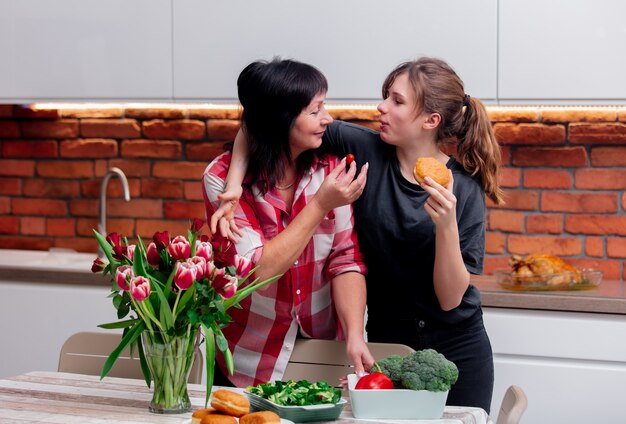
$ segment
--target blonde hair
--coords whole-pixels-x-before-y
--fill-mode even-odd
[[[428,113],[438,113],[441,117],[437,135],[438,144],[452,140],[456,140],[457,159],[469,174],[478,178],[485,193],[495,204],[503,204],[503,193],[498,184],[498,177],[501,160],[500,147],[495,136],[486,110],[482,102],[465,94],[463,83],[454,70],[445,61],[435,58],[424,57],[400,64],[388,75],[383,85],[383,98],[387,98],[391,87],[398,75],[406,73],[416,94],[416,110]]]

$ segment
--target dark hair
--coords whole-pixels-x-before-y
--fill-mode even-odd
[[[296,61],[275,58],[271,61],[255,61],[244,68],[237,80],[239,100],[243,108],[241,120],[243,130],[247,136],[249,145],[249,164],[248,169],[253,183],[257,183],[262,193],[266,193],[273,186],[284,176],[284,160],[291,161],[289,142],[289,133],[297,117],[319,92],[327,92],[328,86],[326,78],[316,67]],[[312,164],[315,151],[306,151],[298,157],[296,165],[298,176]]]
[[[397,76],[406,73],[416,94],[416,112],[437,113],[441,116],[437,137],[438,143],[443,143],[452,140],[456,141],[457,158],[468,173],[478,178],[487,196],[497,204],[501,204],[503,200],[502,192],[498,184],[498,176],[501,159],[500,147],[495,136],[486,110],[481,101],[465,94],[463,82],[449,65],[445,61],[435,58],[424,57],[400,64],[388,75],[383,85],[382,92],[385,99],[389,96],[389,91]]]

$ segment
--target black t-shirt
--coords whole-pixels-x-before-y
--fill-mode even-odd
[[[402,175],[394,146],[384,143],[376,131],[341,121],[336,121],[327,128],[323,139],[325,147],[341,156],[350,153],[354,154],[359,170],[364,163],[369,162],[367,183],[363,194],[354,204],[355,226],[367,268],[368,325],[383,325],[387,320],[404,319],[424,320],[434,327],[453,325],[471,317],[480,310],[480,293],[474,286],[470,285],[458,307],[448,312],[441,310],[434,291],[433,276],[435,253],[435,226],[423,207],[428,195],[418,184],[407,181]],[[457,199],[457,218],[462,256],[469,273],[482,274],[485,240],[485,196],[480,184],[466,172],[452,156],[447,163],[454,176],[454,193]]]

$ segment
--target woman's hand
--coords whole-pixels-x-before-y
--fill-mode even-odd
[[[351,203],[358,199],[363,192],[367,179],[368,164],[364,164],[359,175],[355,180],[356,170],[356,163],[352,162],[347,168],[345,157],[328,175],[318,190],[313,200],[317,202],[324,211],[329,211],[340,206],[346,205]]]
[[[224,193],[217,195],[221,202],[217,210],[211,215],[209,227],[212,235],[219,231],[222,236],[229,238],[234,243],[238,242],[237,236],[241,237],[244,235],[235,223],[234,214],[242,194],[242,188],[240,185],[235,188],[228,188]]]
[[[456,206],[457,200],[452,190],[454,181],[452,173],[450,171],[450,181],[447,187],[442,186],[429,177],[425,177],[425,182],[421,184],[421,187],[430,194],[424,206],[424,208],[433,221],[436,227],[445,227],[449,225],[457,226],[456,219]]]

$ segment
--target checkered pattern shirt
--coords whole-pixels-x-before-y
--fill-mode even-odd
[[[291,354],[298,330],[303,337],[323,339],[343,339],[341,329],[332,303],[330,282],[332,278],[344,272],[355,271],[365,274],[366,270],[353,228],[352,206],[348,205],[334,209],[324,218],[300,256],[281,278],[263,289],[256,292],[241,302],[242,309],[232,308],[228,311],[234,320],[223,330],[234,358],[235,374],[229,378],[238,388],[281,379]],[[262,255],[265,242],[279,234],[313,197],[330,171],[338,164],[338,158],[331,156],[326,156],[315,161],[298,183],[291,212],[287,213],[286,203],[277,190],[271,190],[263,196],[255,185],[251,190],[245,188],[235,214],[236,223],[244,234],[236,245],[237,252],[256,263]],[[223,192],[231,154],[224,153],[208,165],[203,176],[203,188],[207,217],[211,216],[220,203],[216,196]],[[225,367],[222,355],[218,351],[218,363],[225,372]]]

